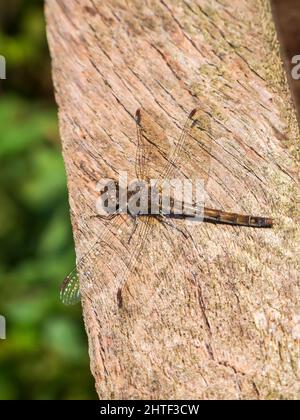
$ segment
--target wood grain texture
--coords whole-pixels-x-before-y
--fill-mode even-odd
[[[181,220],[175,224],[188,235],[175,230],[171,232],[159,224],[154,225],[148,236],[140,267],[129,276],[121,296],[117,296],[118,285],[115,277],[129,246],[125,241],[118,241],[119,229],[112,229],[105,252],[100,250],[98,258],[87,258],[81,277],[83,311],[89,342],[91,365],[99,398],[258,399],[294,398],[300,397],[299,213],[299,133],[284,75],[268,0],[105,0],[47,0],[46,7],[49,41],[53,62],[54,82],[59,111],[63,152],[67,171],[71,210],[77,256],[82,256],[95,240],[103,227],[103,222],[89,217],[95,213],[96,182],[104,177],[117,177],[120,171],[127,171],[133,178],[136,143],[135,112],[141,105],[158,129],[166,132],[171,146],[175,143],[189,111],[197,106],[203,110],[206,135],[212,137],[210,179],[207,185],[206,205],[230,211],[273,217],[278,221],[271,231],[203,224],[187,226]],[[130,245],[129,252],[134,252],[142,226]],[[113,253],[114,259],[111,268],[105,263]],[[196,153],[189,171],[195,172]]]

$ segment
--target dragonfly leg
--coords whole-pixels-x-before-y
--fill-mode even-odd
[[[137,216],[133,217],[132,215],[133,219],[133,228],[131,232],[128,240],[128,243],[129,245],[133,236],[136,231],[138,224],[138,218]]]
[[[172,227],[173,228],[180,233],[186,238],[184,239],[188,239],[188,237],[184,231],[176,226],[172,219],[170,217],[169,219],[167,218],[162,214],[158,215],[160,216],[156,216],[162,223]]]
[[[89,217],[92,218],[97,218],[101,220],[104,220],[111,221],[116,218],[119,214],[117,213],[113,213],[115,214],[105,215],[94,215]]]

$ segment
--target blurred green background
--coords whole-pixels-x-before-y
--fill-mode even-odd
[[[1,168],[0,189],[0,244],[1,248],[0,263],[0,314],[7,318],[7,340],[0,342],[0,399],[95,399],[94,382],[89,369],[87,341],[83,326],[80,304],[76,307],[64,307],[59,300],[59,288],[64,276],[74,267],[75,257],[69,215],[64,167],[60,149],[57,118],[52,86],[49,54],[46,39],[42,0],[11,0],[0,4],[0,54],[7,59],[7,80],[0,81],[0,164]]]

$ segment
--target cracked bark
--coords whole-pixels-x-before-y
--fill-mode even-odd
[[[136,141],[134,113],[141,105],[167,133],[171,142],[177,138],[187,113],[196,106],[200,106],[209,123],[205,133],[213,138],[210,174],[206,199],[207,205],[232,211],[273,216],[278,222],[273,230],[267,231],[210,225],[193,225],[190,239],[184,239],[178,230],[171,233],[163,226],[155,226],[149,237],[140,268],[130,275],[118,306],[117,291],[113,279],[127,245],[117,241],[118,231],[112,230],[110,245],[118,251],[112,267],[106,267],[107,255],[87,258],[81,276],[83,310],[89,342],[91,365],[99,398],[257,399],[296,398],[300,396],[300,366],[299,343],[300,338],[299,269],[299,133],[283,70],[268,1],[261,0],[150,0],[146,2],[135,0],[49,0],[45,3],[56,96],[58,104],[63,151],[67,172],[73,228],[78,259],[89,248],[102,229],[102,222],[89,217],[95,213],[96,181],[104,177],[117,177],[119,171],[127,171],[133,178]],[[175,221],[179,228],[188,229],[181,221]]]

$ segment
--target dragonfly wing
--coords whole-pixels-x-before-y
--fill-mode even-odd
[[[138,179],[148,182],[152,179],[157,179],[160,177],[162,168],[164,168],[167,162],[167,158],[169,151],[170,145],[164,130],[159,124],[162,120],[159,118],[155,119],[149,116],[144,109],[139,109],[136,113],[137,136],[138,144],[136,154],[136,175]]]
[[[139,109],[136,114],[138,145],[136,155],[136,174],[138,179],[150,182],[150,180],[158,180],[157,186],[161,187],[165,181],[176,179],[202,180],[205,186],[208,180],[210,172],[211,149],[212,145],[212,137],[210,121],[210,116],[204,111],[199,108],[197,108],[190,112],[182,129],[178,140],[172,150],[165,131],[168,127],[168,123],[163,118],[151,117],[143,109]]]
[[[126,265],[125,270],[119,274],[118,279],[118,289],[122,292],[123,287],[127,285],[127,279],[131,272],[135,269],[139,270],[142,266],[143,254],[144,249],[145,251],[145,246],[148,237],[151,233],[156,222],[154,218],[147,216],[139,219],[140,228],[136,235],[137,239],[137,242],[134,247],[134,251],[131,254],[129,260]]]
[[[185,178],[193,179],[195,178],[204,180],[203,181],[205,185],[208,181],[210,170],[210,164],[212,141],[210,119],[208,115],[199,108],[197,108],[191,111],[182,130],[178,141],[168,159],[168,163],[163,170],[159,182],[161,185],[164,181],[172,179],[175,177],[181,178],[183,174]]]
[[[163,127],[165,123],[159,118],[152,118],[142,109],[137,110],[136,115],[138,145],[136,155],[136,175],[138,179],[148,181],[158,179],[158,186],[162,185],[164,181],[184,177],[193,180],[194,178],[201,179],[206,183],[209,176],[211,149],[212,140],[210,126],[210,118],[205,112],[197,108],[192,111],[187,118],[178,140],[173,150],[170,153],[170,145]],[[140,247],[143,248],[146,239],[150,232],[146,232],[144,238],[140,238]],[[144,223],[152,224],[150,220]]]
[[[130,224],[123,223],[129,220],[119,215],[117,220],[115,219],[108,225],[108,229],[101,235],[91,249],[81,258],[76,267],[65,280],[62,286],[60,296],[63,303],[67,305],[77,304],[80,299],[80,289],[85,296],[85,290],[89,290],[94,285],[89,283],[94,277],[100,273],[99,282],[96,286],[98,299],[101,299],[101,291],[106,298],[108,288],[113,296],[118,296],[118,292],[122,292],[122,290],[126,284],[129,275],[135,270],[139,273],[147,239],[157,221],[150,216],[146,216],[139,218],[137,228],[131,239],[132,231]],[[82,280],[82,284],[80,288],[79,274]],[[93,269],[94,276],[89,273]],[[143,264],[147,264],[146,260]]]
[[[80,300],[80,283],[79,278],[76,267],[65,279],[61,287],[60,296],[60,298],[63,304],[68,305],[73,305],[77,304]]]
[[[80,287],[79,272],[83,269],[85,264],[89,258],[94,258],[99,251],[99,247],[110,239],[113,234],[112,228],[119,229],[125,221],[123,217],[118,215],[113,221],[111,221],[108,227],[104,227],[102,232],[97,239],[90,248],[78,262],[75,267],[72,271],[65,279],[61,287],[60,296],[60,300],[66,305],[74,305],[80,301]]]

